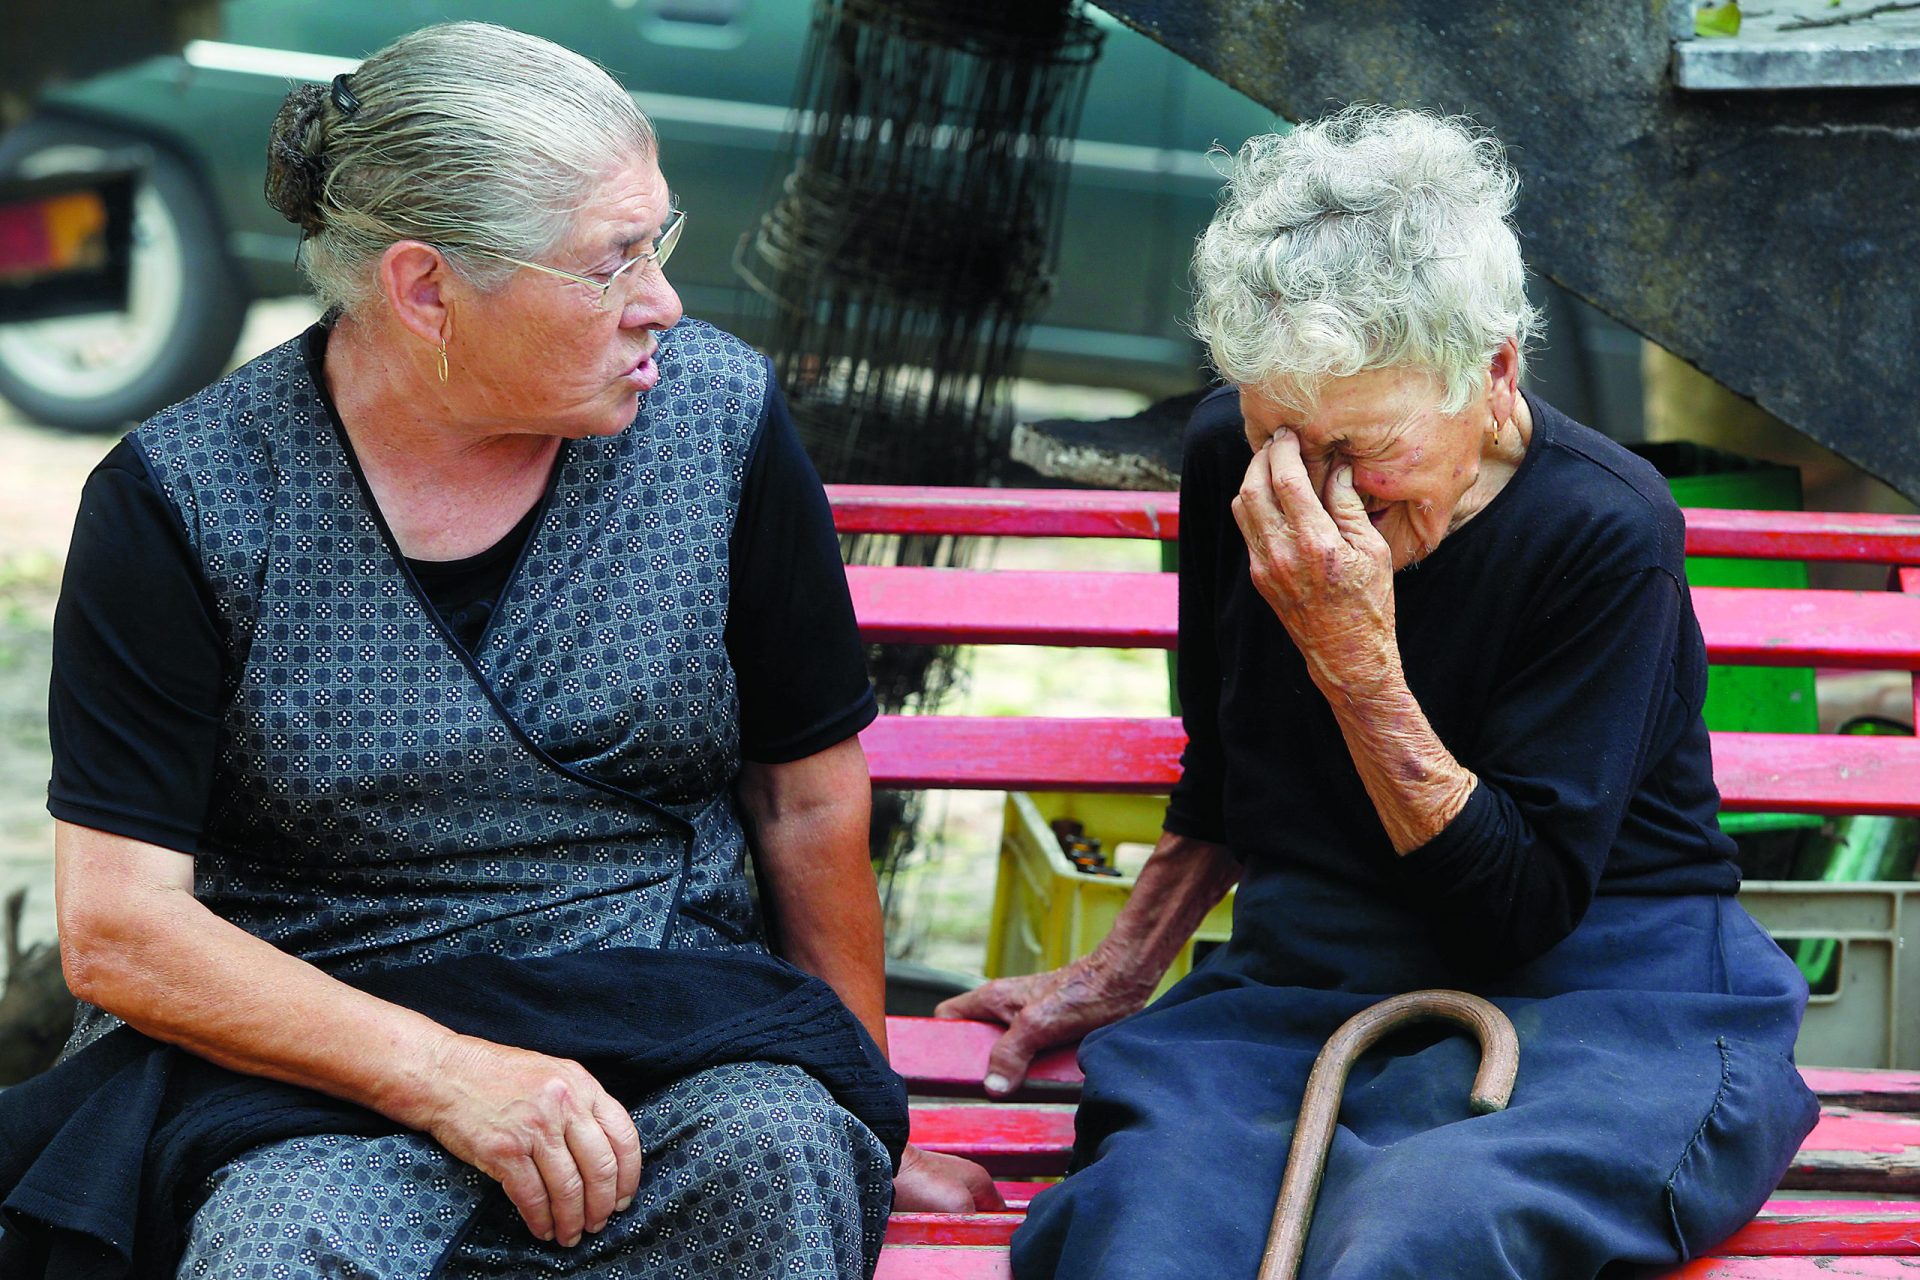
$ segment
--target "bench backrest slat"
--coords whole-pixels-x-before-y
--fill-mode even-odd
[[[1165,793],[1177,779],[1185,733],[1174,718],[959,717],[943,716],[882,716],[861,735],[874,785],[894,789],[964,789]],[[1740,811],[1920,816],[1920,739],[1864,736],[1726,733],[1711,736],[1715,771],[1724,809]]]
[[[1171,541],[1178,538],[1178,493],[1083,490],[1036,490],[860,485],[828,485],[827,490],[838,531],[851,534],[1115,538]]]
[[[829,485],[828,492],[840,532],[969,536],[1078,537],[1173,540],[1178,537],[1179,505],[1178,493],[894,486]],[[1902,565],[1920,563],[1920,516],[1687,508],[1687,552],[1693,555]]]
[[[863,638],[872,643],[1007,644],[1063,647],[1174,648],[1177,644],[1177,576],[1169,573],[1002,571],[900,567],[849,566],[847,576]],[[1752,665],[1920,670],[1920,595],[1881,592],[1699,587],[1691,592],[1712,662]]]

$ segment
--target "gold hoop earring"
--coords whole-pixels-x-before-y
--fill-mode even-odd
[[[446,345],[443,341],[437,349],[437,362],[439,381],[443,384],[447,383],[449,378],[449,365]]]

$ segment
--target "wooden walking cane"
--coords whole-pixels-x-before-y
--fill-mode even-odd
[[[1518,1067],[1518,1038],[1507,1016],[1487,1001],[1466,993],[1446,989],[1410,992],[1379,1002],[1349,1019],[1337,1030],[1318,1055],[1309,1076],[1257,1280],[1296,1280],[1347,1077],[1357,1058],[1390,1031],[1418,1021],[1450,1021],[1473,1031],[1481,1047],[1481,1059],[1469,1100],[1476,1115],[1504,1109],[1510,1100]]]

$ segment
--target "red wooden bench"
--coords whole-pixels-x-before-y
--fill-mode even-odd
[[[1665,1274],[1697,1280],[1920,1276],[1920,1198],[1920,1162],[1920,1072],[1806,1068],[1803,1073],[1823,1102],[1822,1118],[1765,1210],[1713,1256]],[[1890,592],[1698,588],[1693,592],[1711,660],[1722,663],[1920,671],[1920,517],[1696,510],[1687,512],[1689,554],[1876,564],[1890,567]],[[1171,574],[996,571],[853,567],[847,571],[863,636],[875,642],[1172,648],[1176,643],[1174,578]],[[1175,780],[1184,739],[1178,719],[1083,718],[884,716],[862,736],[876,787],[1164,792]],[[981,1082],[997,1028],[977,1023],[889,1019],[894,1061],[912,1085],[914,1141],[981,1161],[998,1179],[1050,1178],[1065,1171],[1080,1077],[1069,1050],[1043,1057],[1016,1098],[988,1103]],[[829,486],[837,526],[843,533],[1158,539],[1178,537],[1178,499],[1172,494]],[[1713,743],[1717,779],[1728,810],[1920,815],[1920,739],[1716,732]],[[1007,1214],[895,1214],[879,1270],[882,1280],[994,1280],[1009,1275],[1005,1246],[1037,1184],[1002,1180]]]

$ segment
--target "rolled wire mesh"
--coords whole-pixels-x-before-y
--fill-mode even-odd
[[[1011,424],[1008,388],[1029,324],[1048,298],[1068,156],[1101,35],[1073,0],[818,0],[796,95],[795,123],[767,213],[737,248],[736,267],[765,301],[767,345],[806,449],[829,482],[943,485],[990,483],[1004,457]],[[947,695],[961,673],[956,650],[896,646],[870,653],[870,668],[883,710],[931,710]],[[970,562],[971,539],[853,537],[842,548],[849,563],[958,567]],[[883,793],[875,797],[874,854],[887,882],[911,848],[917,794]]]

